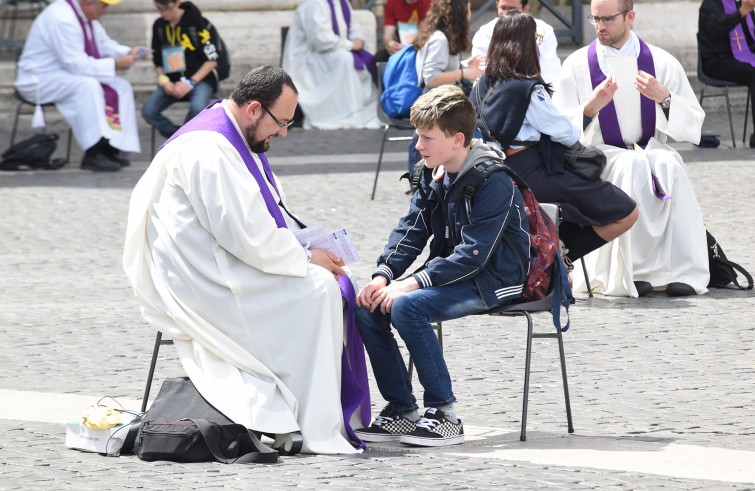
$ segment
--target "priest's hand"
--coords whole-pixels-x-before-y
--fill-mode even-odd
[[[365,40],[363,39],[357,38],[350,41],[352,41],[352,51],[359,51],[365,48]]]
[[[743,18],[749,13],[755,10],[755,0],[742,0],[741,5],[739,8],[740,14]]]
[[[585,105],[583,113],[589,118],[593,118],[598,112],[611,102],[618,88],[618,84],[613,76],[609,75],[605,80],[594,89],[590,97]]]
[[[643,71],[639,71],[635,81],[635,88],[644,96],[658,103],[663,102],[666,98],[670,96],[670,91],[653,76]]]
[[[362,287],[357,297],[357,306],[362,307],[371,308],[373,303],[373,299],[378,295],[381,290],[387,286],[388,280],[385,276],[377,275],[368,283]],[[374,312],[374,308],[370,310]]]
[[[394,281],[378,292],[373,298],[373,302],[369,310],[373,313],[379,305],[381,313],[386,314],[391,312],[392,306],[396,299],[412,291],[419,289],[419,286],[414,277],[409,277],[399,281]]]
[[[131,54],[125,54],[127,55],[120,56],[115,58],[115,66],[116,70],[125,70],[129,68],[134,64],[137,59],[135,55]]]
[[[333,254],[325,250],[319,249],[312,249],[311,264],[314,264],[324,268],[332,273],[337,278],[338,275],[346,275],[346,272],[342,269],[343,261]]]

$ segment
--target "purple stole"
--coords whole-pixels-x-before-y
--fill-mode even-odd
[[[737,60],[755,67],[755,24],[753,20],[755,15],[751,12],[743,18],[730,32],[729,38],[733,56]],[[722,0],[725,14],[730,15],[736,12],[738,8],[734,0]]]
[[[104,92],[105,104],[105,112],[107,121],[110,127],[117,130],[122,129],[120,121],[118,93],[113,88],[108,85],[101,83]],[[65,0],[73,10],[81,26],[84,39],[84,48],[87,55],[97,59],[101,58],[94,39],[94,30],[91,22],[82,18],[74,6],[72,0]],[[84,23],[90,28],[88,32]],[[87,34],[91,32],[91,37]]]
[[[339,275],[338,282],[341,293],[347,304],[347,328],[346,332],[347,346],[342,353],[341,401],[345,429],[350,438],[361,448],[365,448],[364,444],[358,437],[350,426],[350,417],[361,404],[361,418],[364,425],[369,425],[371,418],[371,406],[364,348],[355,320],[356,295],[349,277]],[[214,131],[226,137],[240,155],[259,188],[266,206],[278,228],[288,228],[283,215],[266,182],[270,183],[280,196],[269,162],[264,153],[258,154],[265,176],[261,173],[243,139],[217,99],[209,105],[199,114],[179,129],[164,145],[181,135],[188,132],[201,130]],[[307,227],[287,210],[285,211],[303,228]]]
[[[621,134],[614,102],[612,101],[600,110],[598,115],[602,137],[606,144],[622,148],[628,148]],[[642,131],[642,137],[638,144],[644,148],[655,132],[656,102],[640,94]],[[607,78],[599,66],[596,47],[597,39],[588,46],[588,63],[593,90]],[[652,54],[644,41],[638,38],[640,45],[640,53],[637,59],[638,69],[643,71],[655,77],[655,72]]]
[[[356,70],[372,70],[370,68],[373,64],[373,55],[363,49],[361,50],[351,52],[354,59],[354,65]],[[347,32],[350,28],[351,12],[348,1],[346,0],[340,0],[342,10],[345,22],[347,26]],[[333,2],[333,0],[327,0],[331,13],[332,24],[335,34],[340,35],[336,14]]]

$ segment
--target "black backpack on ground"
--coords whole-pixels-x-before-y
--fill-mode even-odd
[[[753,278],[743,267],[729,260],[715,238],[706,229],[709,261],[710,278],[708,287],[719,288],[732,288],[746,290],[753,289]],[[737,272],[741,273],[746,279],[748,283],[747,286],[740,286],[737,280]]]
[[[58,135],[54,133],[46,134],[42,133],[33,136],[27,139],[16,143],[2,154],[2,160],[0,163],[0,170],[16,171],[22,168],[52,170],[60,168],[67,163],[64,159],[52,159],[52,156],[55,151],[57,145]]]

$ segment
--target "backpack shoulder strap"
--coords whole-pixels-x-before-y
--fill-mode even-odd
[[[519,176],[508,166],[501,160],[492,159],[487,161],[476,164],[467,172],[468,176],[468,181],[463,190],[465,198],[469,200],[473,197],[479,184],[485,180],[490,175],[496,172],[503,171],[507,172],[512,178],[519,189],[527,188],[526,184],[522,187],[523,182]]]
[[[236,458],[229,458],[225,456],[219,444],[216,428],[212,423],[206,420],[198,419],[190,419],[198,428],[206,444],[208,449],[219,462],[228,464],[235,463],[276,463],[278,460],[278,452],[261,443],[257,437],[250,431],[241,432],[243,438],[251,440],[251,447],[257,450],[241,455]]]

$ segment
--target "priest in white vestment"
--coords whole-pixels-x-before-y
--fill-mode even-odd
[[[705,294],[709,278],[706,238],[701,211],[680,155],[665,143],[668,139],[699,143],[704,115],[680,63],[664,50],[645,43],[630,30],[635,17],[631,0],[592,0],[590,19],[598,35],[596,42],[575,52],[566,59],[554,87],[554,103],[583,129],[582,144],[597,146],[606,153],[609,162],[601,177],[619,187],[638,202],[640,214],[637,221],[629,231],[585,258],[593,290],[607,295],[636,297],[662,289],[671,296]],[[586,291],[583,276],[575,270],[574,287],[576,291]]]
[[[535,18],[536,32],[541,76],[546,83],[552,84],[558,76],[561,65],[557,52],[558,42],[553,27],[542,20]],[[485,24],[473,35],[471,56],[487,56],[488,50],[495,25],[502,14],[509,10],[517,10],[529,13],[530,7],[529,0],[497,0],[496,4],[498,17]]]
[[[117,4],[121,0],[55,0],[34,20],[18,64],[18,72],[15,87],[26,100],[38,104],[53,103],[71,128],[75,139],[85,152],[81,168],[98,171],[114,171],[129,163],[118,152],[141,152],[137,128],[133,91],[129,81],[115,75],[117,70],[129,69],[139,56],[147,56],[144,46],[129,47],[122,45],[110,38],[99,21],[109,5]],[[34,121],[35,127],[44,126],[42,114],[38,106]]]
[[[328,130],[352,128],[378,128],[377,107],[378,93],[371,74],[372,66],[371,56],[366,52],[364,35],[355,21],[348,0],[305,0],[297,9],[286,37],[282,66],[292,77],[299,90],[299,103],[304,114],[304,127]]]
[[[133,191],[130,206],[123,266],[140,302],[143,315],[158,331],[173,339],[184,368],[199,392],[215,407],[235,422],[257,431],[282,435],[301,430],[305,452],[331,454],[360,452],[349,440],[349,430],[369,423],[369,390],[362,394],[361,419],[357,411],[345,416],[346,406],[342,404],[342,358],[344,354],[344,310],[336,276],[345,274],[334,255],[318,249],[306,251],[291,232],[302,224],[286,207],[286,198],[264,155],[272,138],[286,135],[297,105],[296,88],[280,67],[266,66],[249,71],[228,99],[199,114],[162,147]],[[211,113],[225,122],[225,133],[193,126]],[[364,388],[367,382],[363,347],[358,337],[358,360],[348,351],[354,372],[362,368]]]

